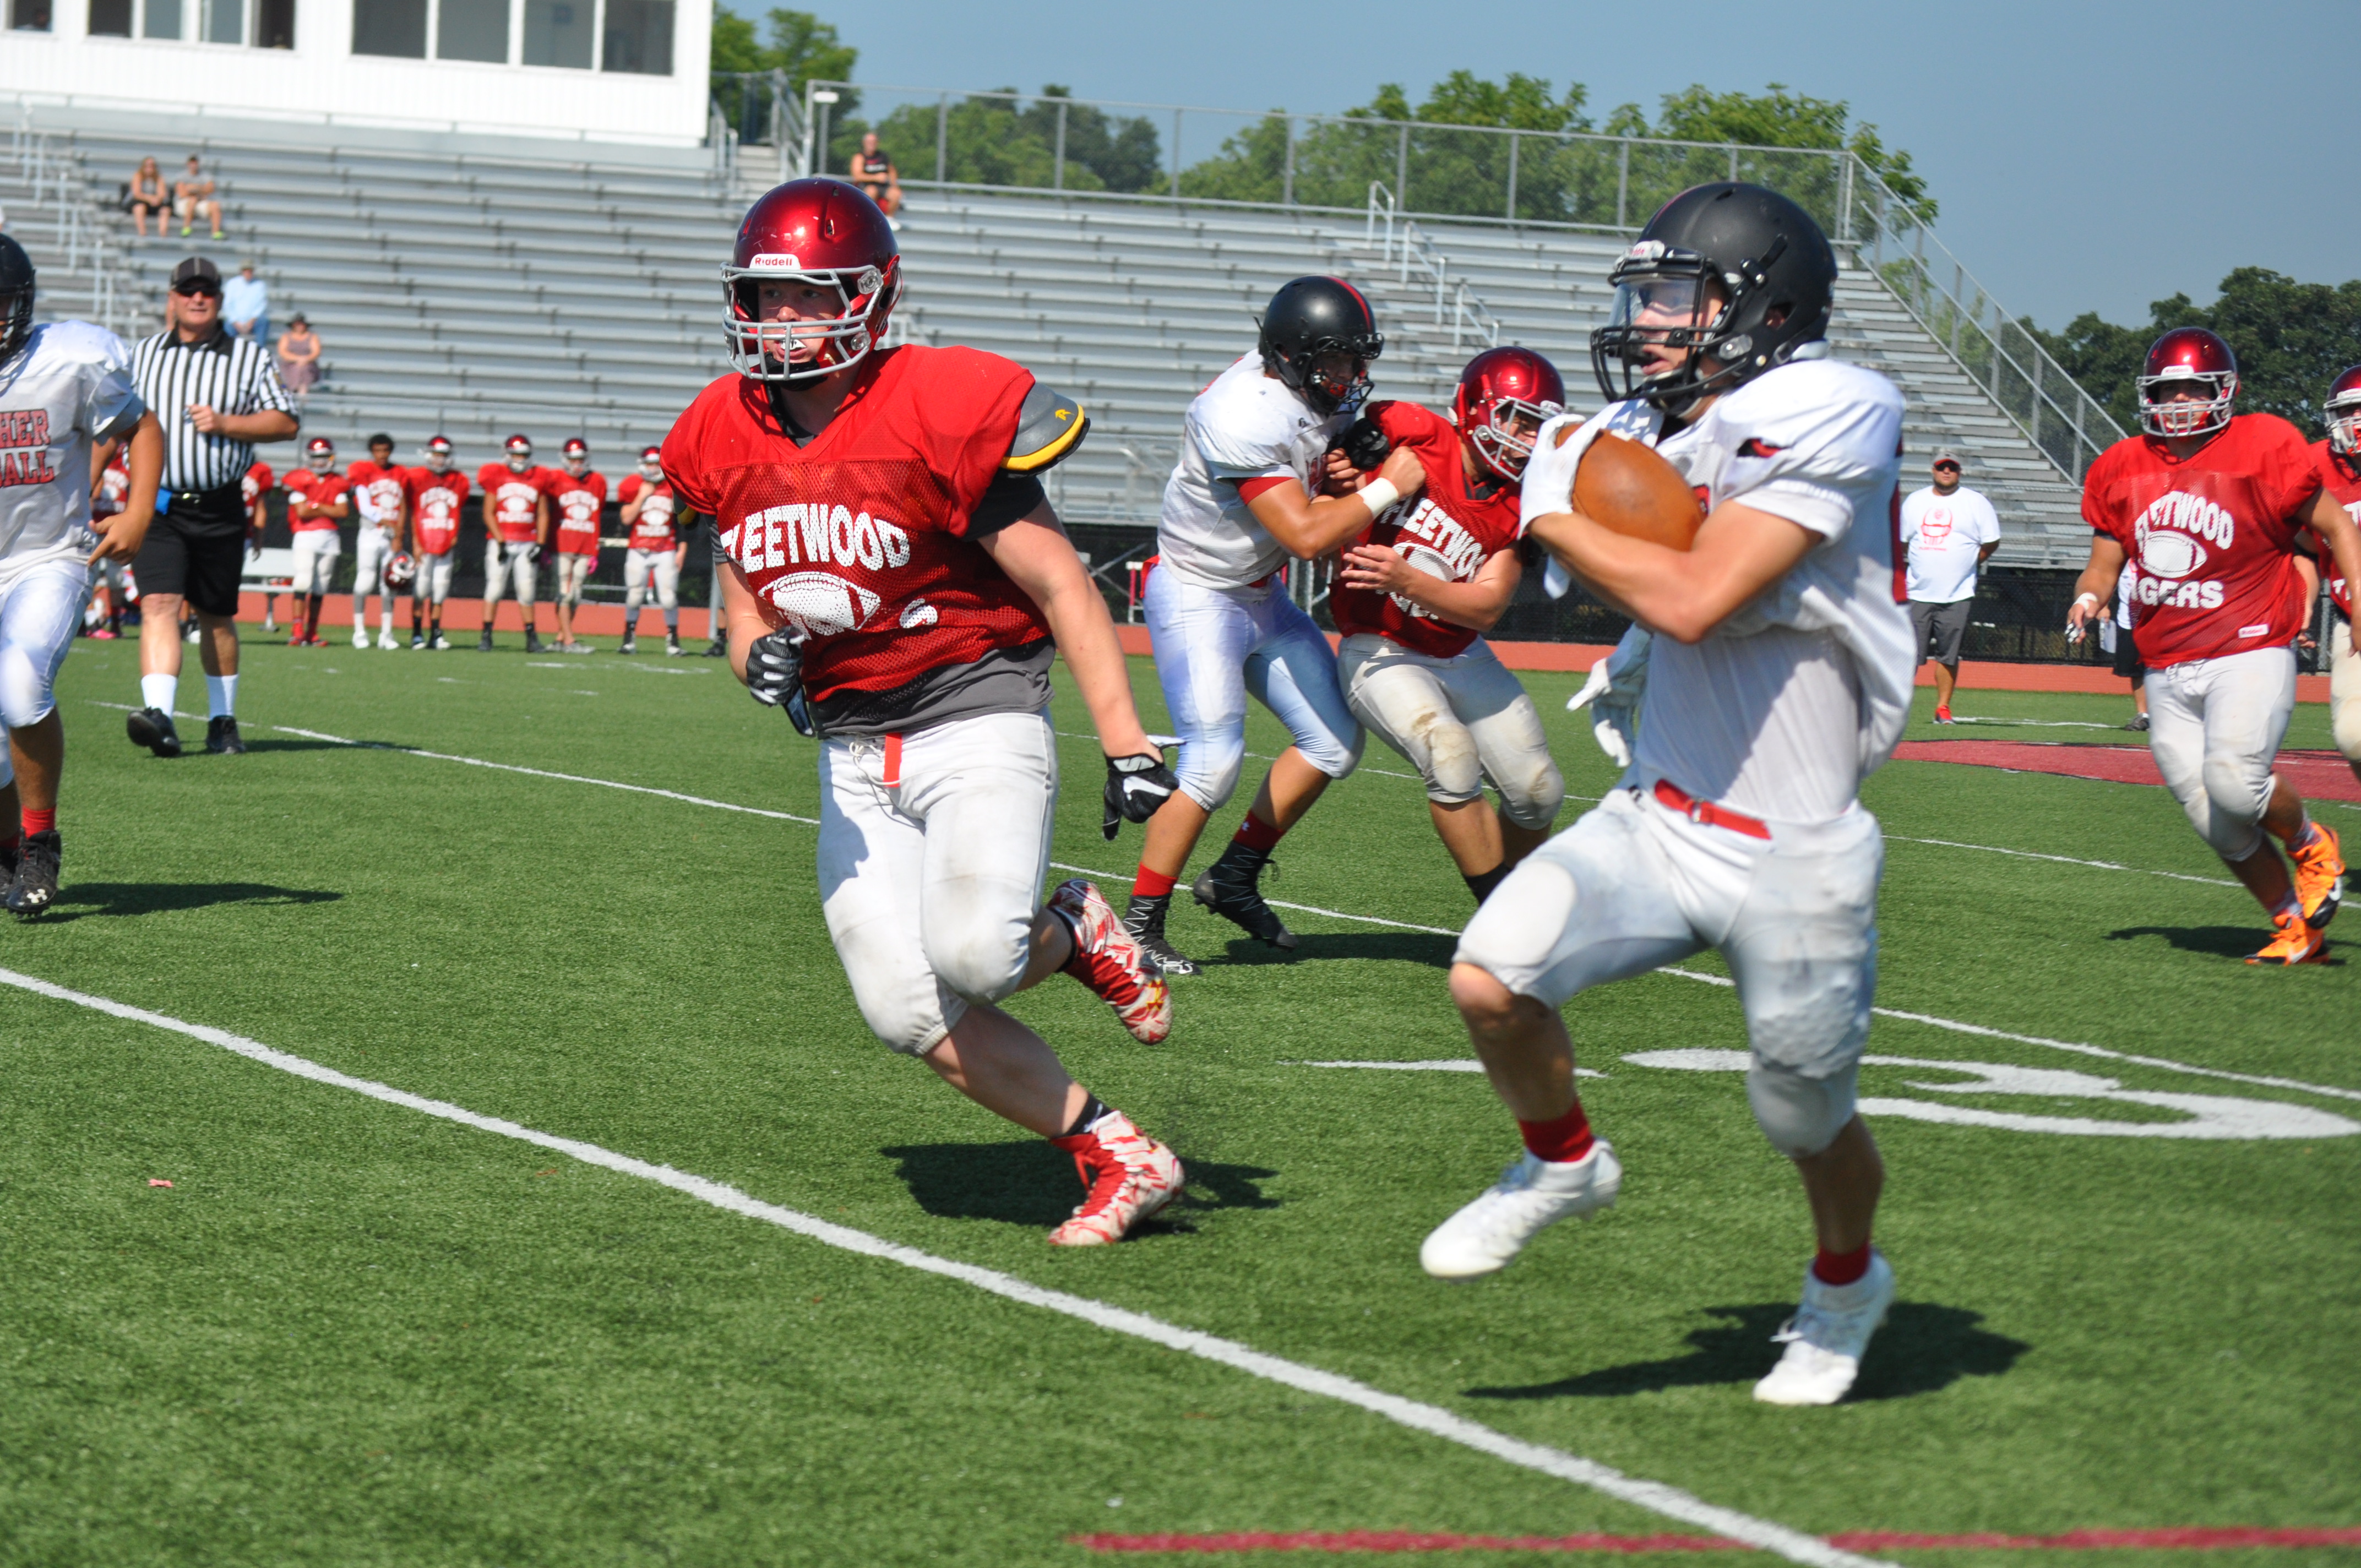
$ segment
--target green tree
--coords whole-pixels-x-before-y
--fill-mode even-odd
[[[1620,105],[1609,116],[1605,129],[1619,135],[1650,136],[1690,142],[1731,143],[1746,148],[1849,149],[1876,174],[1902,205],[1905,221],[1931,224],[1939,210],[1907,151],[1885,148],[1875,125],[1851,123],[1849,103],[1814,98],[1773,82],[1761,95],[1739,91],[1715,93],[1699,83],[1663,96],[1653,125],[1635,103]],[[1782,157],[1774,152],[1743,152],[1738,158],[1738,177],[1772,186],[1803,203],[1833,234],[1842,228],[1842,176],[1837,160],[1816,156]],[[1631,201],[1634,212],[1645,212],[1694,183],[1731,177],[1729,154],[1708,149],[1652,148],[1634,158]],[[1862,222],[1856,208],[1855,233]]]
[[[1160,144],[1151,123],[1144,118],[1111,115],[1093,105],[1071,102],[1071,89],[1052,84],[1027,104],[1014,87],[952,101],[946,112],[938,104],[912,104],[899,106],[873,128],[850,120],[831,140],[847,159],[863,129],[875,128],[884,148],[906,177],[933,178],[939,134],[946,179],[961,183],[1048,188],[1058,182],[1058,122],[1061,104],[1066,115],[1064,189],[1138,192],[1162,182]]]
[[[2138,327],[2119,326],[2088,312],[2054,334],[2026,323],[2029,332],[2126,431],[2137,431],[2136,380],[2154,338],[2178,326],[2203,326],[2221,334],[2237,356],[2241,378],[2240,411],[2271,411],[2295,423],[2312,440],[2324,434],[2321,404],[2330,382],[2344,369],[2361,361],[2361,279],[2336,285],[2303,283],[2268,269],[2235,269],[2223,280],[2214,303],[2199,307],[2184,292],[2151,304],[2149,323]]]
[[[741,138],[768,139],[768,90],[737,80],[744,74],[783,72],[787,94],[799,102],[807,81],[848,82],[857,62],[858,49],[842,42],[835,27],[808,13],[774,7],[766,15],[768,42],[759,41],[754,21],[717,5],[711,27],[711,88],[714,99],[736,121]],[[859,94],[843,89],[843,98],[834,108],[836,116],[848,119],[858,112]]]

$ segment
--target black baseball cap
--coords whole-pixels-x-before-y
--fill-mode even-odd
[[[190,257],[179,263],[172,272],[170,285],[173,292],[205,291],[219,294],[222,291],[222,280],[218,269],[211,259],[201,257]]]

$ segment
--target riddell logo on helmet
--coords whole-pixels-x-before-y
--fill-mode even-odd
[[[762,253],[752,258],[747,264],[748,270],[774,270],[799,272],[804,270],[797,256],[792,253]]]

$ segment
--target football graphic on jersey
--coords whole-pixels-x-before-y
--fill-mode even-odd
[[[2189,534],[2169,530],[2157,530],[2147,532],[2141,540],[2139,556],[2141,570],[2147,575],[2165,579],[2176,580],[2187,577],[2202,568],[2207,558],[2207,553],[2202,543]]]
[[[1458,581],[1462,575],[1449,559],[1434,549],[1418,542],[1405,539],[1397,542],[1394,548],[1411,566],[1448,583]],[[1389,596],[1394,604],[1407,615],[1431,619],[1431,612],[1398,592]]]
[[[875,612],[881,601],[877,594],[829,573],[807,571],[788,574],[766,585],[762,593],[785,622],[807,637],[828,637],[857,630]]]

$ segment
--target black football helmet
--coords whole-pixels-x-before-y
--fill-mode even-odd
[[[14,238],[0,233],[0,365],[4,365],[20,353],[32,333],[36,272],[28,256]]]
[[[1601,391],[1610,401],[1637,398],[1677,415],[1700,398],[1720,393],[1793,358],[1804,345],[1824,338],[1830,320],[1837,268],[1834,252],[1817,224],[1795,203],[1763,186],[1718,181],[1684,191],[1661,208],[1609,275],[1617,290],[1610,323],[1591,334],[1592,364]],[[1670,365],[1662,362],[1666,350],[1677,356]]]
[[[1260,319],[1259,348],[1266,368],[1324,415],[1356,410],[1369,391],[1368,363],[1382,354],[1384,338],[1376,326],[1373,310],[1360,291],[1343,279],[1309,275],[1289,281],[1275,293]]]

